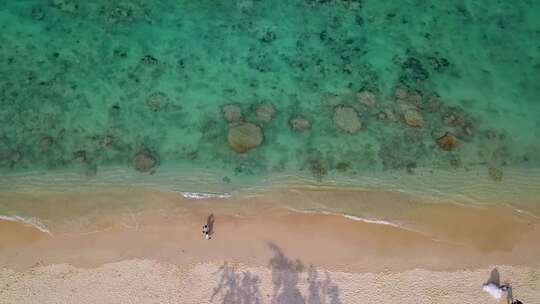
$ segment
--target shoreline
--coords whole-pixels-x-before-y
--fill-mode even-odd
[[[527,203],[536,202],[540,191],[536,188],[540,181],[540,169],[520,166],[508,166],[503,168],[501,180],[496,180],[490,176],[488,166],[479,165],[472,167],[438,169],[416,168],[414,172],[399,170],[364,172],[351,172],[340,175],[330,174],[317,181],[312,175],[299,172],[286,172],[249,176],[230,177],[224,172],[170,164],[162,166],[151,173],[142,174],[126,166],[102,166],[97,175],[87,175],[77,167],[70,170],[64,169],[44,171],[5,172],[0,175],[0,191],[21,193],[30,192],[85,192],[106,189],[139,188],[167,192],[215,193],[220,194],[240,191],[245,193],[272,190],[281,190],[293,188],[306,188],[355,189],[367,191],[396,191],[404,194],[448,200],[469,204],[484,204],[490,200],[509,203],[516,199],[516,195]]]
[[[40,262],[45,265],[67,263],[77,266],[96,266],[125,259],[149,258],[177,264],[226,260],[241,262],[250,261],[247,265],[261,266],[268,255],[268,244],[274,243],[315,264],[334,270],[341,270],[347,267],[355,271],[378,271],[384,269],[407,270],[422,267],[431,270],[450,270],[499,264],[526,266],[540,264],[540,247],[534,240],[540,238],[540,221],[533,217],[527,217],[504,206],[483,207],[458,205],[448,202],[433,203],[399,193],[374,191],[291,189],[285,191],[269,191],[265,193],[237,195],[227,198],[207,198],[191,199],[165,192],[141,191],[135,192],[125,191],[98,193],[40,194],[24,195],[13,201],[24,210],[41,210],[40,218],[49,223],[50,235],[37,228],[33,230],[27,222],[0,221],[0,256],[7,266],[23,269]],[[205,241],[199,230],[209,214],[214,214],[216,219],[216,238],[210,241]],[[33,241],[26,243],[10,242],[14,235],[30,235]],[[334,253],[323,248],[341,248]],[[22,200],[29,204],[23,207]]]
[[[333,295],[341,304],[378,301],[409,303],[455,303],[496,302],[480,289],[493,267],[499,267],[503,278],[513,284],[516,297],[528,304],[540,295],[540,221],[534,217],[528,217],[506,206],[469,206],[447,201],[435,202],[402,193],[329,188],[323,189],[298,188],[263,192],[235,193],[229,198],[187,198],[177,193],[131,189],[86,193],[30,193],[10,195],[11,202],[24,210],[38,211],[52,233],[48,234],[21,222],[0,220],[0,290],[6,303],[16,303],[22,296],[30,303],[70,303],[76,299],[81,303],[117,303],[121,302],[160,303],[227,303],[226,298],[258,289],[261,294],[252,294],[259,303],[271,303],[281,294],[274,294],[276,277],[304,303],[318,297],[331,303]],[[212,240],[205,240],[200,229],[210,213],[215,215],[215,234]],[[292,298],[283,303],[296,303]],[[91,291],[83,286],[94,286]]]

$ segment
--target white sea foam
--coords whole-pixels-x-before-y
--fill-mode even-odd
[[[386,225],[399,228],[403,228],[403,227],[397,224],[387,221],[383,220],[379,220],[363,218],[356,216],[345,214],[338,214],[348,219],[374,224]]]
[[[288,210],[295,212],[313,214],[323,214],[327,215],[340,216],[351,220],[364,222],[367,223],[373,224],[386,225],[394,227],[404,229],[408,229],[400,225],[385,220],[371,219],[365,218],[357,216],[341,213],[337,213],[321,210],[300,210],[292,208],[288,208]]]
[[[36,218],[30,217],[23,217],[16,215],[7,216],[5,215],[0,215],[0,220],[2,220],[16,222],[22,223],[29,226],[33,227],[41,231],[50,235],[52,235],[52,234],[45,224],[43,222]]]
[[[191,199],[204,199],[215,198],[226,199],[231,197],[231,193],[213,193],[193,192],[180,192],[183,197]]]

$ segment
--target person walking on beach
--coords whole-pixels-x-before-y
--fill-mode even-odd
[[[205,236],[206,239],[211,239],[210,233],[209,232],[209,228],[208,224],[204,224],[206,225],[203,225],[202,231]]]
[[[212,238],[213,230],[214,219],[214,215],[212,213],[207,219],[207,223],[204,225],[202,231],[205,236],[206,239],[209,240]]]
[[[496,299],[500,299],[505,291],[507,296],[507,304],[524,304],[519,300],[513,298],[512,288],[509,283],[500,284],[499,272],[497,268],[494,268],[491,272],[490,277],[487,282],[483,284],[483,289]]]

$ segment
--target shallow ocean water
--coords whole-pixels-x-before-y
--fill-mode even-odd
[[[186,184],[197,184],[195,172],[211,175],[214,182],[238,187],[275,176],[305,176],[316,182],[363,179],[367,176],[394,173],[415,175],[418,171],[465,172],[473,170],[505,182],[507,168],[537,169],[540,163],[540,3],[535,1],[353,1],[294,0],[290,1],[125,1],[26,0],[5,2],[0,9],[0,71],[0,172],[4,184],[25,183],[24,176],[44,177],[49,172],[70,172],[78,176],[59,174],[65,181],[99,177],[114,168],[123,168],[116,181],[126,174],[159,184],[159,174],[193,176]],[[240,107],[243,121],[258,124],[263,134],[261,144],[245,153],[236,153],[228,143],[228,132],[235,124],[226,122],[223,111],[226,104]],[[344,123],[351,133],[343,131],[334,117],[338,108],[346,108],[349,116]],[[311,126],[303,131],[293,130],[290,119],[302,116]],[[256,112],[261,104],[271,105],[275,112],[270,121]],[[376,99],[361,103],[356,94],[369,91]],[[423,122],[421,128],[407,123],[407,114]],[[178,179],[170,183],[188,192]],[[451,134],[450,142],[440,143],[445,134]]]

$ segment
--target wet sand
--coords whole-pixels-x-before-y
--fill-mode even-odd
[[[340,290],[350,295],[341,299],[342,303],[357,303],[355,293],[359,296],[384,295],[395,281],[432,290],[424,291],[425,303],[455,303],[453,288],[474,277],[487,279],[489,269],[498,265],[513,275],[504,278],[520,284],[530,285],[537,289],[521,291],[523,295],[540,295],[540,243],[540,226],[535,218],[529,218],[503,207],[484,208],[470,207],[442,202],[430,203],[395,193],[326,190],[290,189],[272,193],[236,194],[230,199],[187,200],[176,193],[164,193],[148,191],[87,194],[94,205],[97,200],[115,212],[91,225],[83,214],[101,215],[93,209],[55,209],[57,213],[43,211],[42,216],[49,214],[48,225],[51,235],[22,223],[0,221],[0,259],[4,268],[0,280],[6,286],[3,291],[14,304],[24,290],[32,290],[45,303],[67,298],[60,290],[66,284],[75,286],[96,276],[102,276],[119,284],[111,275],[112,271],[125,279],[130,276],[144,286],[154,284],[151,276],[140,278],[146,267],[167,274],[162,279],[167,288],[156,294],[189,303],[207,303],[213,289],[205,285],[195,291],[185,285],[188,280],[200,280],[214,286],[219,283],[218,267],[226,263],[237,269],[248,269],[262,278],[270,278],[268,282],[260,282],[260,288],[271,291],[272,261],[277,255],[291,260],[283,265],[298,270],[296,285],[305,293],[309,265],[336,278]],[[345,217],[337,212],[324,214],[313,211],[314,196],[324,200],[333,193],[342,207],[353,197],[379,203],[379,214],[385,214],[385,208],[394,210],[391,201],[396,199],[408,206],[399,215],[387,213],[389,221],[367,222],[358,217]],[[141,303],[153,303],[144,297],[146,290],[135,290],[126,298],[105,301],[106,290],[98,288],[94,291],[82,290],[72,292],[105,303],[123,302],[135,299]],[[61,196],[69,197],[68,201],[84,194],[34,194],[45,207],[48,203],[62,204]],[[210,213],[215,215],[215,233],[212,241],[205,240],[200,228]],[[136,197],[149,203],[124,210],[118,199],[130,201]],[[408,303],[406,288],[394,287],[403,303]],[[61,280],[57,271],[78,274]],[[28,195],[13,195],[13,199],[26,199],[32,205]],[[52,285],[44,286],[38,278],[50,280]],[[365,285],[366,280],[372,284],[376,291],[370,291]],[[15,278],[23,278],[16,284],[9,283]],[[462,292],[476,294],[476,289]],[[414,293],[407,294],[414,303]],[[215,303],[228,303],[214,298]],[[439,283],[430,286],[431,279]],[[48,205],[43,210],[54,210]],[[477,281],[477,290],[483,281]],[[176,290],[181,284],[185,290]]]

